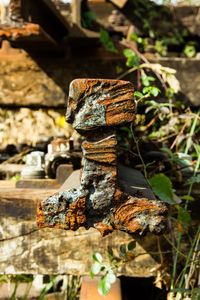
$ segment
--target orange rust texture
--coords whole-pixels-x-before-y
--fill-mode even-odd
[[[129,122],[133,122],[135,118],[135,105],[133,99],[133,94],[134,90],[133,86],[130,82],[122,81],[118,81],[118,83],[117,84],[112,86],[106,90],[107,93],[111,92],[112,97],[102,100],[97,101],[102,105],[106,106],[106,124],[109,126],[115,126],[124,122],[124,121]],[[116,89],[116,95],[114,92],[114,97],[113,94],[113,90],[115,91]]]
[[[96,92],[97,96],[99,93],[99,98],[96,102],[105,107],[106,121],[106,126],[116,126],[125,123],[133,122],[135,118],[134,90],[133,84],[127,81],[119,80],[95,79],[75,79],[70,86],[70,90],[73,90],[73,96],[68,98],[68,106],[72,111],[77,112],[79,105],[80,104],[84,105],[85,100]],[[84,119],[90,119],[90,114]],[[102,127],[99,124],[98,127]]]
[[[45,217],[42,205],[42,202],[38,203],[37,208],[37,226],[40,228],[48,227],[60,229],[66,229],[75,230],[84,225],[86,221],[86,217],[85,213],[86,209],[86,201],[85,197],[79,197],[75,202],[71,203],[66,211],[66,218],[65,223],[58,223],[51,225],[47,224],[45,221]]]
[[[45,227],[44,220],[44,213],[42,209],[42,205],[40,201],[37,205],[36,219],[37,225],[40,229],[41,228]]]
[[[113,204],[115,207],[119,205],[121,202],[122,204],[124,194],[121,189],[117,187],[113,196]]]
[[[105,139],[95,142],[91,142],[85,141],[82,143],[82,147],[84,150],[84,155],[87,159],[102,163],[115,164],[116,164],[117,160],[116,150],[115,148],[117,144],[117,141],[115,137],[114,136],[112,137],[107,138],[109,139]]]
[[[153,219],[158,218],[158,222],[161,223],[164,219],[163,215],[165,214],[167,210],[165,205],[160,202],[153,201],[145,198],[140,198],[140,199],[133,197],[129,196],[127,201],[126,201],[117,207],[114,213],[114,217],[116,221],[116,228],[120,228],[122,226],[126,227],[128,232],[134,233],[139,231],[142,232],[144,228],[144,224],[140,223],[139,221],[142,214],[142,216],[146,215],[152,218],[153,220],[149,222],[154,222],[154,220]]]
[[[74,230],[78,229],[80,227],[85,225],[86,221],[86,214],[85,216],[86,208],[86,198],[84,197],[80,197],[82,198],[78,198],[75,202],[71,203],[67,211],[66,218],[66,223],[69,227],[69,229]]]
[[[1,24],[0,29],[0,37],[4,37],[8,38],[15,39],[23,37],[27,37],[29,36],[36,35],[36,36],[40,35],[40,26],[37,24],[31,23],[27,23],[29,24],[24,24],[20,27],[2,26]]]
[[[95,224],[94,223],[94,228],[96,228],[100,233],[102,237],[106,236],[108,234],[113,232],[113,226],[111,225],[106,224],[102,222],[100,222]]]
[[[152,232],[159,233],[163,230],[164,226],[166,208],[164,204],[155,200],[151,200],[144,198],[138,199],[127,194],[118,186],[117,173],[117,157],[116,150],[117,142],[116,131],[113,126],[134,121],[135,111],[133,96],[133,86],[130,82],[124,81],[100,79],[75,79],[70,86],[69,113],[67,116],[74,127],[83,130],[84,134],[87,139],[82,143],[84,162],[80,188],[76,190],[71,190],[61,196],[57,195],[55,199],[58,205],[54,206],[58,212],[53,213],[57,218],[59,211],[59,207],[66,204],[63,210],[65,218],[66,229],[76,230],[81,226],[88,228],[92,226],[99,230],[103,236],[117,229],[132,233],[142,233],[147,230]],[[41,207],[38,211],[38,224],[44,225],[44,215]],[[51,213],[53,209],[48,209],[48,202],[47,200],[46,213],[51,212],[47,219],[51,225],[52,221]],[[92,118],[97,111],[96,117],[88,126],[88,119]],[[104,109],[98,107],[100,103]],[[100,118],[102,113],[105,118]],[[62,223],[60,227],[65,227]],[[55,227],[60,226],[56,223]]]

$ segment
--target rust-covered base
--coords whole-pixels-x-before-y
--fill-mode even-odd
[[[104,236],[116,229],[133,234],[137,233],[141,234],[148,231],[158,234],[162,233],[165,229],[166,225],[165,213],[167,212],[166,206],[161,202],[154,200],[149,200],[145,198],[137,198],[129,196],[124,193],[117,191],[118,195],[121,194],[118,200],[119,204],[109,209],[105,215],[105,213],[101,216],[90,215],[90,211],[86,210],[86,197],[79,198],[70,204],[68,205],[64,205],[64,201],[66,203],[70,200],[65,198],[65,192],[53,195],[39,204],[37,212],[37,225],[40,227],[51,227],[69,230],[76,230],[80,227],[84,227],[87,229],[93,227],[100,231],[101,235]]]

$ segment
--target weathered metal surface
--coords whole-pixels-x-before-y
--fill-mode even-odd
[[[165,219],[166,207],[163,202],[145,198],[140,198],[125,193],[118,183],[117,155],[116,150],[117,141],[115,127],[134,121],[135,115],[135,108],[133,96],[133,87],[131,83],[126,81],[99,79],[75,79],[70,85],[66,119],[74,128],[85,136],[85,140],[82,145],[83,153],[83,168],[80,188],[57,193],[42,202],[38,205],[37,218],[38,227],[52,227],[65,229],[76,230],[80,227],[88,228],[93,227],[99,230],[103,236],[117,229],[131,233],[142,233],[147,230],[155,233],[159,233],[163,231],[165,227]]]

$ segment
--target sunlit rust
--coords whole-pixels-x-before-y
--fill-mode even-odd
[[[75,230],[82,226],[86,228],[94,227],[104,236],[116,229],[131,233],[142,233],[148,231],[155,233],[161,233],[165,228],[165,214],[167,210],[165,204],[159,201],[150,199],[134,197],[125,193],[118,183],[117,150],[116,151],[117,144],[116,127],[135,121],[135,105],[133,97],[133,86],[130,82],[117,80],[95,79],[76,79],[70,84],[67,112],[67,121],[72,123],[73,127],[85,137],[85,141],[82,143],[83,157],[83,169],[81,175],[81,184],[79,189],[74,189],[69,191],[61,192],[43,201],[39,204],[37,221],[39,227],[58,227],[73,230]]]

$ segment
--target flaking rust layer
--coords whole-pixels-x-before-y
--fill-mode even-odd
[[[133,96],[133,86],[130,82],[118,80],[94,79],[75,79],[70,85],[66,119],[77,131],[83,135],[85,139],[82,145],[83,155],[83,167],[80,188],[57,193],[39,203],[37,211],[37,223],[39,227],[51,227],[60,228],[68,230],[76,230],[83,225],[86,229],[93,227],[99,230],[103,236],[111,232],[116,229],[131,233],[142,233],[147,230],[151,232],[158,233],[162,232],[165,228],[165,219],[166,207],[163,202],[144,198],[137,198],[127,194],[121,189],[118,183],[118,176],[116,145],[117,147],[116,127],[128,123],[133,122],[135,117],[135,106]]]

